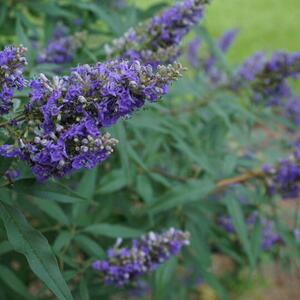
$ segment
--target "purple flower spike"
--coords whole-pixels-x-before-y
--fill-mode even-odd
[[[187,50],[187,59],[190,64],[193,68],[198,68],[200,64],[199,53],[199,49],[201,44],[200,39],[196,37],[188,43]]]
[[[60,24],[55,27],[53,34],[46,47],[46,48],[41,51],[37,58],[37,64],[47,63],[60,64],[65,64],[71,62],[74,58],[75,52],[79,47],[82,41],[83,36],[79,33],[73,36],[69,35],[68,30],[65,26]],[[81,19],[75,19],[80,20]]]
[[[40,182],[52,176],[57,177],[62,177],[76,170],[83,168],[90,169],[108,158],[117,142],[108,133],[102,134],[101,129],[110,126],[115,123],[121,118],[130,115],[136,110],[142,107],[146,101],[154,102],[167,92],[168,85],[180,76],[181,65],[177,64],[166,66],[158,66],[155,73],[150,65],[145,66],[136,61],[112,61],[105,63],[99,63],[94,66],[84,65],[73,68],[69,76],[55,77],[50,81],[43,73],[37,78],[29,82],[30,91],[29,95],[30,99],[24,111],[26,122],[22,125],[30,124],[26,135],[19,138],[17,146],[4,145],[0,147],[0,155],[7,157],[17,157],[27,162],[30,166],[32,171]]]
[[[267,60],[265,56],[260,53],[256,54],[245,61],[236,74],[238,84],[243,84],[243,80],[248,81],[253,94],[252,97],[255,102],[262,102],[268,105],[280,105],[282,98],[291,97],[291,90],[287,81],[289,78],[296,79],[300,72],[300,52],[296,53],[275,52],[270,60]]]
[[[228,216],[222,216],[218,218],[218,222],[219,224],[222,228],[222,229],[228,233],[235,233],[235,229],[231,218]]]
[[[158,16],[153,17],[146,26],[141,26],[136,29],[137,30],[131,29],[120,38],[113,41],[112,45],[106,45],[105,50],[108,56],[119,56],[126,59],[137,59],[145,63],[150,64],[155,67],[159,64],[164,64],[173,63],[180,54],[179,44],[183,38],[191,29],[191,28],[201,20],[203,16],[204,5],[208,3],[208,0],[185,0],[165,10]]]
[[[296,145],[293,153],[288,159],[280,161],[278,165],[273,167],[264,168],[261,170],[265,173],[268,185],[268,191],[272,194],[277,193],[281,195],[285,199],[292,198],[296,198],[299,196],[300,188],[300,154],[299,156],[300,150],[300,145]]]
[[[281,239],[280,235],[275,232],[273,222],[263,217],[259,216],[258,212],[255,211],[249,215],[245,221],[247,228],[249,231],[253,230],[254,226],[258,220],[260,222],[262,229],[261,249],[265,251],[266,251],[272,248],[272,246],[280,242],[282,240]],[[228,233],[232,234],[236,233],[231,217],[227,216],[222,216],[218,218],[219,224],[222,228],[222,229]]]
[[[281,239],[280,235],[275,232],[273,227],[274,227],[272,222],[265,219],[263,220],[262,221],[262,240],[261,245],[262,249],[266,251],[273,247],[273,246],[281,241]]]
[[[256,53],[245,61],[241,66],[238,71],[238,75],[237,76],[242,78],[244,80],[249,81],[253,81],[258,73],[262,71],[263,67],[264,67],[265,57],[263,53],[257,52],[259,53]]]
[[[290,120],[297,126],[300,127],[300,97],[298,96],[292,95],[288,97],[287,97],[285,102],[283,106],[283,115],[287,117]]]
[[[93,262],[92,267],[95,270],[100,272],[103,278],[104,283],[108,285],[114,285],[119,287],[136,282],[140,276],[154,270],[173,256],[179,253],[182,247],[189,244],[189,233],[172,228],[161,234],[151,232],[137,240],[132,241],[132,245],[130,248],[120,247],[121,240],[118,240],[115,247],[109,250],[108,259],[105,261],[97,261]]]
[[[0,51],[0,115],[7,114],[12,106],[12,100],[14,93],[14,89],[21,90],[25,86],[26,82],[22,75],[23,69],[27,63],[24,53],[28,50],[22,46],[18,47],[7,47],[2,51]]]
[[[233,29],[226,31],[221,37],[218,42],[218,47],[219,47],[221,52],[226,53],[232,44],[234,42],[239,31],[238,29]]]
[[[218,83],[219,84],[223,82],[226,82],[227,79],[225,73],[220,70],[216,64],[218,60],[217,56],[215,53],[211,53],[207,58],[203,60],[203,68],[209,81],[215,85]],[[219,48],[220,52],[225,54],[227,52],[234,41],[238,32],[237,28],[231,30],[227,31],[218,39],[217,44],[218,49]]]

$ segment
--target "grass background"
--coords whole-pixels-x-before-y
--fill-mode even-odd
[[[261,50],[270,53],[275,50],[300,51],[300,0],[212,0],[212,2],[207,8],[204,23],[213,35],[217,36],[227,29],[234,28],[239,28],[240,32],[238,37],[229,54],[229,58],[231,62],[239,62],[256,51]],[[128,1],[142,7],[146,7],[162,1],[158,0],[130,0]],[[169,0],[170,4],[175,1]]]

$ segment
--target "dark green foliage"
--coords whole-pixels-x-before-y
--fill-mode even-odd
[[[19,162],[14,162],[12,167],[21,170],[21,176],[11,184],[3,175],[11,166],[11,162],[6,159],[0,159],[0,215],[3,222],[0,229],[0,299],[110,299],[111,295],[120,295],[120,299],[129,299],[128,292],[132,288],[116,290],[102,285],[98,274],[90,269],[91,262],[96,259],[103,259],[108,248],[113,246],[115,239],[121,237],[126,242],[151,230],[158,231],[172,227],[188,230],[191,234],[191,245],[178,257],[171,260],[145,279],[152,291],[152,297],[156,300],[170,299],[179,300],[195,292],[196,282],[200,278],[217,292],[221,299],[228,299],[225,280],[211,272],[214,254],[221,254],[231,258],[236,267],[231,275],[233,282],[237,276],[236,270],[249,269],[254,270],[265,254],[276,259],[281,256],[287,261],[299,262],[299,246],[290,230],[279,216],[276,201],[267,197],[262,182],[255,179],[244,185],[230,186],[221,190],[218,185],[220,180],[234,177],[259,167],[265,161],[272,162],[285,155],[287,142],[291,140],[285,128],[294,128],[289,122],[268,109],[263,110],[250,103],[248,95],[235,94],[223,87],[215,89],[205,85],[201,71],[187,71],[184,77],[173,86],[170,92],[163,100],[136,113],[131,119],[123,120],[110,128],[111,133],[120,141],[116,151],[107,161],[95,169],[78,173],[61,180],[49,180],[43,184],[37,183],[25,166]],[[105,60],[103,47],[106,42],[121,35],[125,30],[150,17],[166,5],[163,1],[143,11],[130,4],[121,9],[112,7],[111,1],[69,0],[64,1],[30,0],[26,1],[0,1],[0,44],[21,43],[29,47],[29,74],[40,72],[54,75],[56,66],[49,64],[35,65],[36,53],[30,40],[37,37],[40,45],[45,45],[57,22],[64,22],[74,34],[78,29],[74,23],[75,18],[81,18],[80,31],[85,31],[88,37],[83,47],[79,50],[70,66]],[[261,227],[258,221],[251,232],[247,229],[246,218],[254,210],[274,220],[283,240],[281,245],[275,247],[267,254],[261,250]],[[204,28],[198,26],[195,31],[218,58],[220,68],[230,74],[232,70]],[[230,235],[220,228],[217,220],[220,215],[230,215],[237,235]],[[262,143],[278,124],[285,126],[283,133],[263,147]],[[247,205],[241,204],[240,195],[247,199]],[[1,133],[1,142],[9,138]],[[34,285],[34,297],[28,290]],[[16,261],[20,269],[11,268]],[[69,66],[64,66],[63,73],[68,71]],[[300,224],[297,216],[295,227]]]

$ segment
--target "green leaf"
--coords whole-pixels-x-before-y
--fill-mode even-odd
[[[53,248],[54,252],[57,253],[66,245],[69,244],[72,238],[72,233],[71,235],[70,231],[61,231],[57,237],[54,243]]]
[[[194,149],[189,146],[189,145],[185,143],[183,139],[182,139],[177,136],[175,136],[176,143],[175,146],[178,150],[183,152],[183,155],[186,155],[191,161],[199,164],[204,170],[210,174],[213,174],[213,172],[210,164],[206,156],[199,152],[198,153],[194,153]]]
[[[87,211],[89,206],[89,202],[87,201],[92,200],[92,199],[94,195],[96,183],[97,173],[97,168],[95,168],[87,172],[85,172],[77,188],[77,192],[80,196],[85,198],[87,199],[86,203],[80,203],[73,206],[72,213],[73,220],[77,222],[75,223],[80,223],[81,217],[88,212]]]
[[[34,10],[39,13],[43,12],[47,14],[56,18],[59,17],[64,17],[70,19],[74,19],[77,17],[73,13],[68,10],[64,9],[57,5],[55,1],[45,1],[47,2],[39,1],[33,1],[31,4],[28,0],[29,3],[25,3],[33,10]]]
[[[122,24],[120,24],[118,16],[115,14],[110,13],[105,10],[99,6],[96,6],[94,12],[98,17],[106,23],[111,30],[116,36],[120,36],[123,32],[122,26],[119,26]]]
[[[94,53],[87,48],[85,47],[83,47],[82,51],[90,58],[92,62],[96,63],[98,60],[96,55],[94,55]]]
[[[58,267],[56,259],[52,252],[47,240],[40,232],[31,227],[23,215],[18,209],[4,203],[0,201],[0,215],[4,223],[9,241],[11,243],[15,250],[25,255],[32,271],[40,278],[53,293],[57,296],[59,300],[69,300],[73,298],[67,285],[64,280],[62,275]]]
[[[157,271],[155,273],[155,282],[154,289],[154,299],[166,299],[167,295],[170,290],[169,288],[176,266],[177,262],[175,257],[172,257],[171,259],[159,267]]]
[[[209,268],[211,265],[212,260],[211,259],[211,254],[209,249],[207,245],[207,240],[206,236],[205,239],[201,233],[202,232],[197,232],[196,228],[193,224],[189,224],[187,225],[187,229],[191,234],[191,250],[193,250],[198,262],[202,267]]]
[[[120,156],[124,178],[128,181],[127,182],[128,186],[131,182],[130,164],[129,160],[128,151],[128,143],[126,133],[123,122],[118,122],[115,127],[115,134],[112,136],[116,136],[120,143],[119,143],[117,148]]]
[[[77,188],[77,193],[83,197],[87,199],[89,199],[93,197],[95,189],[96,184],[97,172],[97,168],[92,168],[94,169],[87,171],[89,172],[85,172]]]
[[[88,300],[90,299],[89,292],[87,285],[87,283],[84,276],[83,275],[80,281],[80,299],[83,300]]]
[[[0,279],[8,286],[17,293],[23,297],[27,299],[32,300],[33,298],[33,296],[29,294],[29,293],[26,286],[24,284],[15,274],[15,273],[5,266],[1,265],[0,266]]]
[[[16,25],[16,35],[19,42],[24,45],[28,47],[30,46],[30,44],[27,35],[25,33],[22,22],[21,20],[22,20],[21,16],[17,14]]]
[[[86,199],[60,182],[48,182],[46,187],[36,183],[35,179],[27,178],[22,178],[24,179],[17,180],[14,184],[15,189],[22,197],[24,193],[31,196],[35,196],[39,198],[46,199],[53,201],[64,203],[78,203],[85,202]]]
[[[220,299],[229,300],[228,296],[224,287],[223,286],[215,276],[211,273],[207,271],[202,268],[198,268],[200,269],[201,277],[204,281],[208,284],[219,294],[220,298]]]
[[[2,25],[6,18],[7,12],[8,11],[7,6],[8,5],[4,4],[0,7],[0,26]]]
[[[43,199],[35,198],[35,204],[45,213],[52,218],[60,223],[60,224],[67,225],[69,224],[69,220],[62,208],[56,203],[48,200]]]
[[[233,172],[237,164],[237,157],[234,155],[227,154],[225,158],[223,164],[223,174],[227,177],[229,177]]]
[[[221,106],[214,102],[211,102],[209,105],[211,109],[215,112],[215,114],[221,117],[226,125],[227,125],[228,128],[232,128],[233,127],[229,119],[229,117],[226,112],[225,113]]]
[[[290,230],[290,229],[287,228],[286,225],[282,224],[281,223],[277,221],[276,224],[276,228],[279,234],[283,240],[286,245],[288,250],[289,250],[290,256],[294,258],[294,262],[298,264],[296,265],[299,266],[300,264],[300,251],[299,246],[293,235]]]
[[[148,172],[149,172],[148,168],[143,161],[139,156],[137,152],[134,149],[134,148],[129,145],[128,144],[128,148],[127,148],[129,156],[133,159],[132,160],[144,170]]]
[[[137,191],[142,198],[146,203],[153,203],[153,191],[151,183],[147,176],[143,175],[139,175],[137,178]]]
[[[96,194],[109,194],[117,191],[120,190],[127,185],[127,180],[124,175],[122,170],[113,170],[102,178],[100,182],[100,187],[101,188],[97,189]]]
[[[213,182],[209,180],[191,180],[190,182],[186,182],[184,185],[180,185],[174,188],[170,191],[158,198],[156,202],[149,208],[147,208],[147,212],[152,213],[157,213],[166,211],[182,205],[197,201],[201,201],[205,197],[213,190],[215,186]]]
[[[254,256],[254,258],[255,264],[257,260],[261,251],[261,246],[262,232],[261,234],[262,228],[261,223],[259,220],[259,218],[257,218],[253,231],[251,241],[252,252]]]
[[[7,241],[4,241],[0,243],[0,256],[13,250],[13,248],[11,244]]]
[[[100,259],[105,257],[105,253],[103,249],[93,240],[89,237],[85,235],[81,234],[75,237],[75,240],[86,253],[92,256],[94,256]]]
[[[95,224],[87,227],[83,230],[85,231],[92,234],[105,236],[113,238],[128,238],[137,237],[143,234],[143,232],[139,230],[135,229],[125,226],[120,225],[104,224]]]
[[[71,196],[60,193],[45,191],[33,191],[32,194],[33,195],[37,197],[45,199],[62,203],[81,203],[85,201],[85,199],[74,196]]]
[[[9,168],[12,162],[12,160],[5,158],[1,157],[0,160],[0,178],[2,177]]]
[[[231,216],[233,223],[235,229],[238,237],[248,257],[250,263],[253,268],[255,264],[255,258],[253,253],[252,250],[248,236],[248,232],[246,224],[244,218],[242,210],[238,201],[234,198],[231,196],[225,198],[224,201],[225,202],[230,216]]]

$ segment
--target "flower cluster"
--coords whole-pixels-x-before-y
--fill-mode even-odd
[[[273,245],[280,243],[282,240],[282,239],[279,234],[275,232],[274,228],[274,224],[272,221],[265,219],[262,218],[261,220],[262,230],[262,238],[261,245],[262,249],[266,251],[273,247]]]
[[[73,36],[68,34],[68,30],[65,26],[61,25],[57,25],[54,30],[53,35],[49,41],[45,49],[42,50],[37,57],[37,63],[41,64],[42,63],[65,64],[71,62],[74,58],[75,52],[80,46],[85,36],[81,33],[77,33]]]
[[[263,101],[268,104],[275,105],[280,104],[282,98],[289,96],[291,91],[287,81],[290,78],[296,79],[300,72],[300,52],[294,53],[275,52],[270,60],[267,60],[262,53],[258,53],[246,60],[244,64],[240,68],[237,73],[238,79],[242,79],[250,82],[252,92],[254,101]]]
[[[265,57],[263,53],[259,52],[257,52],[245,60],[237,70],[237,74],[238,80],[243,80],[247,82],[253,82],[255,79],[257,74],[262,71],[264,63],[265,63]]]
[[[218,217],[218,223],[226,232],[231,233],[235,233],[235,229],[231,217],[225,215]],[[255,225],[257,218],[257,213],[255,212],[251,214],[250,214],[246,220],[245,221],[247,226],[250,228],[254,225]]]
[[[161,15],[153,17],[146,26],[142,25],[136,29],[131,29],[120,38],[113,41],[112,45],[106,45],[105,49],[108,56],[114,56],[119,55],[123,58],[130,59],[138,59],[145,63],[149,63],[153,66],[157,66],[159,64],[166,64],[174,62],[180,53],[179,44],[182,39],[190,30],[193,26],[199,22],[203,15],[203,5],[209,2],[208,0],[185,0],[181,3],[175,4],[174,6],[164,11]]]
[[[110,285],[123,286],[134,281],[147,272],[155,270],[158,266],[168,260],[172,256],[178,254],[178,253],[184,245],[189,245],[189,233],[172,228],[161,234],[151,232],[137,240],[133,240],[131,248],[124,247],[120,247],[120,241],[117,241],[116,246],[108,251],[108,259],[104,261],[95,261],[92,265],[93,269],[101,272],[104,283]]]
[[[280,161],[278,165],[274,167],[267,165],[263,165],[262,171],[265,173],[268,187],[269,194],[279,193],[283,198],[295,198],[299,196],[300,188],[299,184],[300,182],[300,145],[296,145],[294,153],[287,159]]]
[[[282,113],[284,117],[285,117],[289,120],[294,124],[299,127],[300,125],[300,97],[297,95],[293,93],[290,94],[290,95],[286,97],[285,101],[282,108]]]
[[[274,245],[281,241],[281,238],[279,234],[275,232],[273,222],[263,217],[260,217],[259,219],[262,229],[262,231],[261,248],[266,251],[270,249]],[[218,223],[224,231],[231,234],[235,234],[235,230],[232,219],[228,216],[223,215],[225,216],[220,216],[218,219]],[[254,212],[249,215],[245,221],[248,230],[251,231],[256,223],[258,219],[258,215],[257,212]]]
[[[99,63],[94,66],[84,65],[73,68],[69,76],[55,77],[50,81],[43,73],[37,78],[29,82],[30,94],[30,100],[25,109],[25,119],[31,128],[26,128],[24,136],[19,137],[18,146],[4,145],[0,147],[0,155],[8,157],[18,157],[28,162],[38,180],[43,180],[51,176],[60,177],[80,168],[91,168],[108,157],[117,141],[106,134],[102,135],[100,129],[114,124],[119,118],[130,115],[134,111],[143,106],[146,101],[154,102],[167,92],[168,84],[180,76],[181,65],[177,64],[166,66],[159,66],[154,73],[150,65],[144,66],[137,61],[130,62],[126,61],[111,61],[106,63]]]
[[[49,133],[58,128],[60,131],[71,126],[75,123],[83,122],[88,122],[90,131],[93,131],[94,126],[98,128],[107,127],[113,124],[121,117],[129,115],[135,110],[143,106],[146,101],[154,102],[167,92],[169,83],[177,79],[180,75],[182,68],[180,64],[161,66],[154,72],[151,66],[142,65],[137,61],[112,61],[105,63],[99,63],[94,66],[84,65],[74,68],[69,76],[61,77],[54,77],[53,81],[49,80],[43,75],[29,83],[30,91],[30,101],[25,109],[29,119],[34,114],[40,123],[44,133]]]
[[[225,76],[224,72],[221,71],[217,65],[218,59],[217,60],[217,55],[216,50],[211,49],[213,50],[207,58],[203,60],[203,65],[204,71],[207,77],[209,78],[210,82],[221,82],[224,76]],[[218,39],[217,44],[217,50],[224,54],[227,52],[234,41],[238,32],[236,29],[232,29],[234,30],[225,31],[222,36]]]
[[[4,145],[0,146],[0,155],[6,157],[16,157],[27,162],[31,168],[33,173],[40,182],[51,176],[58,177],[62,177],[72,172],[81,168],[85,168],[89,169],[94,167],[100,162],[105,161],[113,151],[113,147],[117,144],[117,140],[111,137],[109,133],[103,134],[98,130],[90,134],[89,127],[86,123],[79,123],[62,133],[54,132],[45,135],[41,133],[37,133],[33,139],[24,140],[20,139],[18,148],[10,145]]]
[[[210,51],[206,54],[204,58],[199,56],[199,52],[200,44],[201,40],[197,37],[191,41],[188,45],[187,50],[187,59],[191,65],[196,69],[202,69],[209,83],[216,85],[217,84],[224,83],[227,79],[225,72],[220,69],[218,65],[218,57],[217,51],[223,54],[227,52],[234,41],[238,32],[235,28],[224,32],[220,38],[216,42],[216,49],[209,49]]]
[[[193,39],[187,44],[186,54],[187,60],[191,66],[195,69],[197,69],[200,67],[199,50],[201,46],[201,39],[198,37],[197,37]]]
[[[27,49],[22,46],[18,47],[7,47],[2,51],[0,51],[0,115],[8,113],[12,105],[12,100],[14,92],[14,89],[20,90],[25,86],[25,81],[22,75],[23,69],[27,63],[26,58],[23,56]]]

